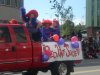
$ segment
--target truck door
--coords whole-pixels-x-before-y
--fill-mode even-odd
[[[22,26],[13,26],[14,36],[15,34],[15,39],[16,43],[15,44],[17,56],[17,69],[20,70],[30,68],[32,64],[32,47],[30,39],[28,32],[26,28]]]
[[[15,60],[16,62],[16,54],[17,53],[13,52],[13,45],[14,45],[13,41],[14,43],[13,39],[11,39],[10,31],[8,27],[6,26],[0,26],[0,71],[6,71],[10,70],[11,71],[16,69],[15,64],[16,66]]]

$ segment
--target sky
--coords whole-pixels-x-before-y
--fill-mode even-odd
[[[39,15],[38,19],[40,20],[47,19],[51,19],[51,20],[57,17],[54,16],[55,11],[50,9],[51,7],[51,3],[50,5],[49,0],[24,0],[24,7],[26,8],[26,12],[31,11],[29,10],[36,9],[38,11]],[[85,24],[85,13],[86,9],[85,11],[86,5],[86,0],[66,0],[65,7],[68,8],[66,7],[71,6],[73,8],[73,12],[74,16],[73,21],[75,24],[80,24],[78,23]]]

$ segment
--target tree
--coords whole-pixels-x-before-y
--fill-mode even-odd
[[[73,18],[72,7],[70,6],[67,8],[64,7],[64,5],[66,1],[67,0],[60,0],[60,2],[59,2],[56,0],[50,0],[51,5],[52,3],[51,9],[54,9],[56,11],[55,15],[58,19],[61,18],[63,22],[63,23],[67,21],[68,20],[72,20]]]
[[[79,31],[80,29],[82,31],[87,30],[86,25],[82,25],[79,23],[76,27],[75,25],[75,30]]]
[[[68,20],[62,25],[61,26],[61,34],[64,35],[70,35],[71,32],[74,28],[74,23],[72,21]]]
[[[61,29],[61,35],[70,35],[71,30],[74,26],[74,23],[72,22],[73,16],[72,7],[70,6],[66,8],[64,5],[66,1],[67,0],[58,0],[60,1],[56,0],[50,0],[51,5],[52,3],[51,9],[56,11],[55,15],[58,19],[58,21],[60,17],[61,19],[61,24],[62,22]]]

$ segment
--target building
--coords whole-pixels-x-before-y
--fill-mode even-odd
[[[0,0],[0,23],[5,22],[5,23],[12,19],[13,18],[17,20],[19,22],[21,22],[20,15],[20,13],[19,8],[23,6],[23,0]]]
[[[99,26],[100,28],[100,0],[86,0],[86,25],[89,26],[98,27]]]
[[[86,0],[86,26],[90,28],[88,28],[89,30],[87,31],[93,32],[90,34],[97,32],[95,31],[100,30],[100,0]]]

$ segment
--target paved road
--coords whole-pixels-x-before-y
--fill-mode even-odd
[[[75,72],[71,74],[74,75],[100,75],[100,59],[89,59],[87,60],[82,60],[84,61],[80,64],[75,66]]]
[[[91,59],[89,60],[82,60],[84,61],[80,64],[75,66],[75,72],[70,75],[100,75],[100,59]],[[51,75],[50,71],[46,72],[48,73],[39,72],[38,75]],[[0,74],[1,75],[22,75],[20,73],[16,74],[8,73],[4,73],[6,74]]]
[[[75,68],[75,72],[70,75],[100,75],[100,66],[93,66],[91,67],[79,67]],[[50,71],[49,71],[46,73],[39,72],[38,75],[51,75]],[[7,73],[5,74],[1,74],[4,75],[22,75],[20,73],[18,74]]]
[[[77,67],[75,68],[75,72],[71,74],[74,75],[100,75],[100,66],[89,66],[87,67]]]

